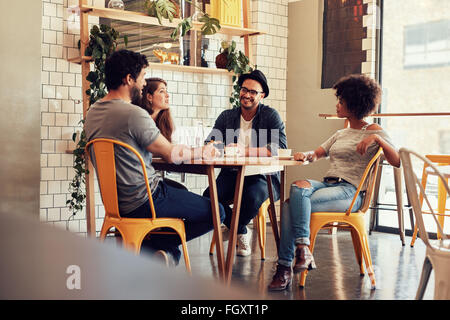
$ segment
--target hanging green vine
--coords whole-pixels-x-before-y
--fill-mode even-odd
[[[148,15],[156,17],[162,26],[162,19],[168,19],[171,23],[175,17],[179,14],[179,5],[173,0],[145,0],[144,6],[147,11]],[[210,16],[202,10],[202,8],[197,4],[193,4],[191,0],[184,0],[188,3],[194,5],[202,16],[197,20],[203,23],[201,30],[202,35],[211,35],[216,33],[221,28],[219,20]],[[193,16],[189,16],[181,21],[174,30],[171,35],[172,40],[176,40],[179,36],[184,37],[187,32],[193,28]]]
[[[86,78],[91,84],[86,93],[89,97],[89,106],[105,96],[107,93],[105,82],[105,61],[116,49],[119,32],[106,25],[100,25],[100,27],[94,25],[90,31],[90,39],[84,55],[92,57],[94,64],[94,70],[89,72]],[[84,129],[82,129],[77,143],[77,132],[73,134],[72,139],[77,144],[73,152],[74,158],[74,163],[73,167],[75,171],[75,175],[69,186],[69,190],[71,197],[66,203],[69,207],[70,212],[74,215],[84,207],[86,197],[85,188],[85,176],[88,172],[86,165],[84,152],[87,141]],[[84,127],[84,119],[79,122],[80,127]],[[128,40],[125,35],[124,41],[126,47]],[[77,45],[80,47],[80,43]]]
[[[241,51],[236,49],[236,43],[234,40],[229,43],[225,41],[222,41],[220,51],[222,55],[226,56],[226,69],[230,72],[234,72],[233,77],[232,75],[233,89],[229,100],[234,109],[235,108],[240,107],[240,88],[237,82],[240,75],[252,72],[254,70],[250,63],[249,58]]]

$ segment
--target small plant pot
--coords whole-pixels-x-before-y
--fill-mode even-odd
[[[228,56],[227,52],[223,51],[225,52],[223,52],[216,56],[215,63],[217,68],[224,69],[228,68],[227,67],[228,60]]]

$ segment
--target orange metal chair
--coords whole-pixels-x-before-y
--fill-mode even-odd
[[[438,206],[436,215],[438,215],[438,220],[440,225],[444,230],[444,221],[445,217],[450,217],[450,214],[446,214],[446,211],[450,211],[450,210],[446,209],[446,194],[444,186],[441,180],[438,180]],[[450,164],[450,155],[426,155],[425,157],[431,162],[438,166]],[[426,161],[424,164],[422,174],[421,184],[425,191],[427,182],[428,174],[426,170],[430,165]],[[418,224],[416,223],[414,227],[414,231],[411,242],[410,246],[413,247],[415,243],[417,237],[418,231]],[[443,237],[441,233],[438,229],[437,234],[439,240]],[[424,204],[423,203],[423,195],[421,192],[420,197],[420,205]],[[423,214],[431,214],[431,211],[422,211]]]
[[[261,253],[261,260],[265,260],[265,254],[266,232],[266,214],[269,209],[270,205],[270,198],[267,198],[259,208],[258,215],[253,219],[253,223],[257,230],[258,234],[258,240]],[[215,237],[213,237],[211,242],[209,254],[210,252],[211,256],[214,252],[215,244]]]
[[[315,212],[311,214],[310,229],[310,249],[313,253],[316,237],[320,229],[327,229],[335,227],[342,229],[350,229],[357,261],[360,266],[360,274],[364,276],[365,272],[363,262],[364,260],[371,283],[371,288],[375,290],[376,282],[373,269],[367,234],[365,226],[364,215],[369,208],[372,199],[376,177],[379,166],[380,157],[383,151],[381,146],[378,151],[368,164],[356,191],[355,195],[349,209],[345,212]],[[351,212],[360,191],[367,182],[367,187],[364,199],[360,209],[356,212]],[[308,270],[301,273],[299,286],[304,287]]]
[[[92,145],[96,162],[96,170],[101,193],[102,200],[105,210],[105,216],[99,239],[103,240],[113,227],[121,234],[124,247],[132,251],[137,254],[140,252],[142,241],[149,234],[178,234],[181,240],[186,268],[190,274],[191,270],[186,241],[185,227],[182,219],[172,218],[157,218],[155,211],[150,188],[148,181],[148,177],[144,161],[141,156],[134,148],[127,144],[116,140],[99,138],[88,142],[85,149],[89,157],[89,152],[88,148]],[[116,179],[115,154],[115,144],[128,149],[134,153],[140,161],[143,171],[143,179],[145,180],[151,209],[152,218],[127,218],[121,217],[119,212]],[[175,231],[171,232],[160,231],[161,228],[169,228]]]

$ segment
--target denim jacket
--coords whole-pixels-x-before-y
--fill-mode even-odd
[[[277,155],[279,147],[283,149],[287,148],[287,140],[285,132],[285,126],[278,113],[276,110],[266,105],[260,103],[252,123],[252,132],[251,147],[266,147],[271,151],[272,155]],[[231,143],[237,143],[239,134],[241,114],[241,108],[232,108],[224,111],[220,114],[215,123],[212,131],[208,136],[205,142],[214,141],[219,141],[224,142],[226,146]]]

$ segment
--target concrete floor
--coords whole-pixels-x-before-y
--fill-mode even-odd
[[[369,237],[369,242],[377,283],[376,290],[371,290],[369,276],[359,276],[359,267],[356,261],[350,234],[346,231],[338,231],[334,236],[324,232],[318,235],[314,253],[317,269],[309,272],[304,289],[298,287],[298,276],[294,281],[291,287],[287,290],[279,292],[268,292],[267,287],[271,280],[276,266],[277,257],[275,244],[271,228],[268,225],[267,230],[266,261],[261,261],[259,248],[256,237],[256,232],[252,232],[252,255],[247,257],[236,257],[233,269],[232,284],[254,289],[266,299],[287,300],[293,299],[322,300],[410,300],[415,298],[425,255],[425,245],[419,239],[413,249],[409,245],[411,238],[406,238],[407,245],[403,247],[398,236],[392,234],[373,232]],[[218,278],[217,263],[216,257],[208,254],[212,232],[202,237],[189,241],[188,246],[193,276]],[[432,272],[424,298],[426,300],[433,299],[434,277]],[[179,268],[184,268],[184,263],[180,262]]]

